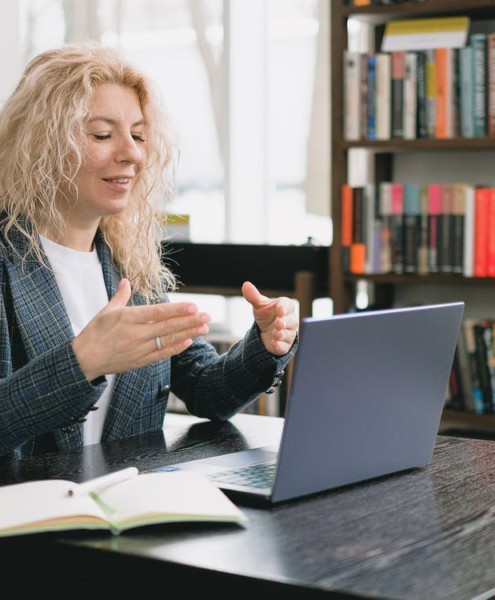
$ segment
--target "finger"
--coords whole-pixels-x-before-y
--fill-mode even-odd
[[[140,324],[165,321],[179,317],[189,316],[197,314],[199,309],[197,305],[191,302],[178,302],[174,303],[164,303],[142,306],[132,306],[132,318],[135,323]]]
[[[154,324],[152,329],[150,331],[150,335],[155,341],[158,346],[161,345],[157,342],[157,338],[159,338],[162,346],[167,346],[176,344],[185,339],[198,337],[206,334],[210,331],[207,322],[195,323],[191,325],[179,324],[171,325],[167,323],[165,328],[162,324]],[[212,319],[209,317],[208,322]],[[156,329],[159,325],[160,329]]]
[[[130,282],[124,278],[120,280],[120,282],[117,291],[111,299],[107,305],[104,310],[114,310],[118,308],[126,307],[131,295],[131,289]]]
[[[257,288],[251,282],[245,281],[242,287],[242,293],[245,299],[255,308],[259,307],[272,301],[269,298],[261,294]]]

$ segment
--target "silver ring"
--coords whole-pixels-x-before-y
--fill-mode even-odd
[[[162,350],[162,344],[161,340],[159,336],[155,337],[157,349],[160,350],[158,351]]]

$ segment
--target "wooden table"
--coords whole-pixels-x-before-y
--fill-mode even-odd
[[[179,524],[152,526],[114,536],[108,533],[83,531],[22,536],[0,539],[0,560],[3,589],[12,581],[18,598],[23,592],[49,593],[51,597],[145,598],[176,593],[186,598],[199,593],[229,598],[276,594],[284,598],[355,598],[479,600],[495,597],[495,442],[439,436],[431,465],[268,508],[242,505],[250,520],[244,525],[220,524]],[[0,463],[0,484],[58,476],[79,482],[132,464],[143,470],[192,458],[272,443],[280,437],[283,419],[240,414],[227,423],[215,424],[180,415],[168,415],[165,432],[12,463]],[[345,457],[329,457],[325,460],[345,460]]]

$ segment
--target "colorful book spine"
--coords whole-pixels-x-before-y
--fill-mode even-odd
[[[391,182],[381,182],[379,186],[380,201],[379,204],[379,212],[381,220],[381,233],[380,256],[380,273],[390,273],[392,269],[391,238],[391,230],[390,226],[391,210],[392,184]]]
[[[488,228],[487,253],[487,277],[495,277],[495,188],[490,188],[489,192],[488,209],[488,223],[487,230]]]
[[[407,52],[405,59],[404,97],[404,102],[403,135],[404,139],[415,139],[417,135],[418,92],[417,91],[418,86],[417,67],[418,54],[414,52]]]
[[[404,273],[414,274],[418,272],[420,240],[420,209],[421,207],[420,188],[419,184],[407,183],[404,186]]]
[[[495,137],[495,32],[488,34],[487,39],[487,96],[488,94],[487,103],[487,133],[488,137],[493,138]]]
[[[435,122],[435,137],[439,139],[446,139],[452,137],[452,118],[451,114],[452,100],[452,49],[443,47],[435,49],[436,73],[436,99]]]
[[[375,223],[376,219],[375,215],[376,201],[375,197],[376,187],[373,183],[364,185],[364,189],[366,209],[366,221],[365,225],[366,231],[365,237],[366,245],[366,250],[364,271],[369,274],[374,273],[374,268],[375,260],[374,256],[376,251],[375,240]]]
[[[474,87],[474,99],[473,103],[474,121],[474,137],[485,137],[487,132],[487,107],[487,83],[486,79],[487,73],[487,35],[483,33],[479,33],[471,35],[471,45],[473,49],[473,53],[472,57],[473,61]]]
[[[440,237],[441,233],[440,227],[441,203],[441,184],[429,184],[428,189],[429,206],[428,219],[428,265],[430,273],[437,273],[440,271],[439,250],[441,247],[441,241]]]
[[[367,139],[372,140],[376,140],[376,56],[373,54],[369,54],[367,58],[367,115]]]
[[[356,141],[360,139],[361,130],[360,123],[360,117],[361,113],[360,106],[360,53],[347,50],[343,54],[343,71],[344,75],[343,96],[344,118],[344,138],[349,141]]]
[[[402,274],[404,271],[404,229],[403,220],[404,216],[403,197],[403,184],[394,182],[391,189],[391,202],[390,233],[392,272],[396,274]]]
[[[416,51],[417,63],[416,69],[417,73],[417,138],[428,138],[427,113],[426,77],[426,55],[425,51]]]
[[[352,242],[350,252],[350,272],[356,274],[363,274],[365,271],[366,249],[366,213],[365,196],[363,186],[353,187],[352,220]]]
[[[453,184],[452,220],[453,224],[452,227],[453,236],[452,245],[452,272],[462,275],[463,271],[464,249],[464,227],[466,204],[466,191],[467,185],[461,183]]]
[[[406,55],[406,51],[395,51],[391,53],[391,119],[392,137],[397,138],[404,138],[404,91],[405,79]]]
[[[453,223],[453,184],[441,184],[441,205],[440,228],[440,234],[441,246],[439,249],[439,270],[443,273],[449,273],[453,272],[453,244],[454,240]]]
[[[376,140],[387,140],[391,138],[391,54],[380,52],[376,54]]]
[[[428,138],[435,138],[436,126],[436,105],[437,89],[436,64],[435,49],[425,50],[426,64],[426,106],[427,128]]]
[[[465,208],[464,231],[464,242],[463,265],[463,277],[474,277],[474,235],[475,213],[475,190],[474,186],[470,185],[465,188]]]
[[[461,137],[468,138],[474,137],[474,86],[473,63],[472,55],[473,51],[471,46],[465,46],[459,50],[460,104],[460,133]]]
[[[429,184],[422,184],[420,187],[420,234],[418,254],[418,274],[425,275],[429,273]]]
[[[487,260],[488,256],[489,216],[489,207],[490,189],[487,187],[479,187],[475,189],[474,232],[474,242],[473,271],[474,277],[487,277],[488,271],[488,264]]]
[[[345,184],[342,186],[341,197],[341,259],[342,271],[349,273],[351,267],[350,254],[352,241],[353,205],[353,192],[352,188],[349,184]]]

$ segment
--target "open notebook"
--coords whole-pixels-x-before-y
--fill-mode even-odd
[[[165,468],[194,469],[204,473],[226,492],[248,495],[275,503],[388,474],[425,465],[431,460],[445,398],[464,307],[462,302],[346,314],[324,319],[308,318],[303,321],[280,447],[257,448],[216,457],[191,461]],[[269,483],[260,483],[254,471],[268,472]],[[248,482],[241,483],[241,472],[248,470]]]

